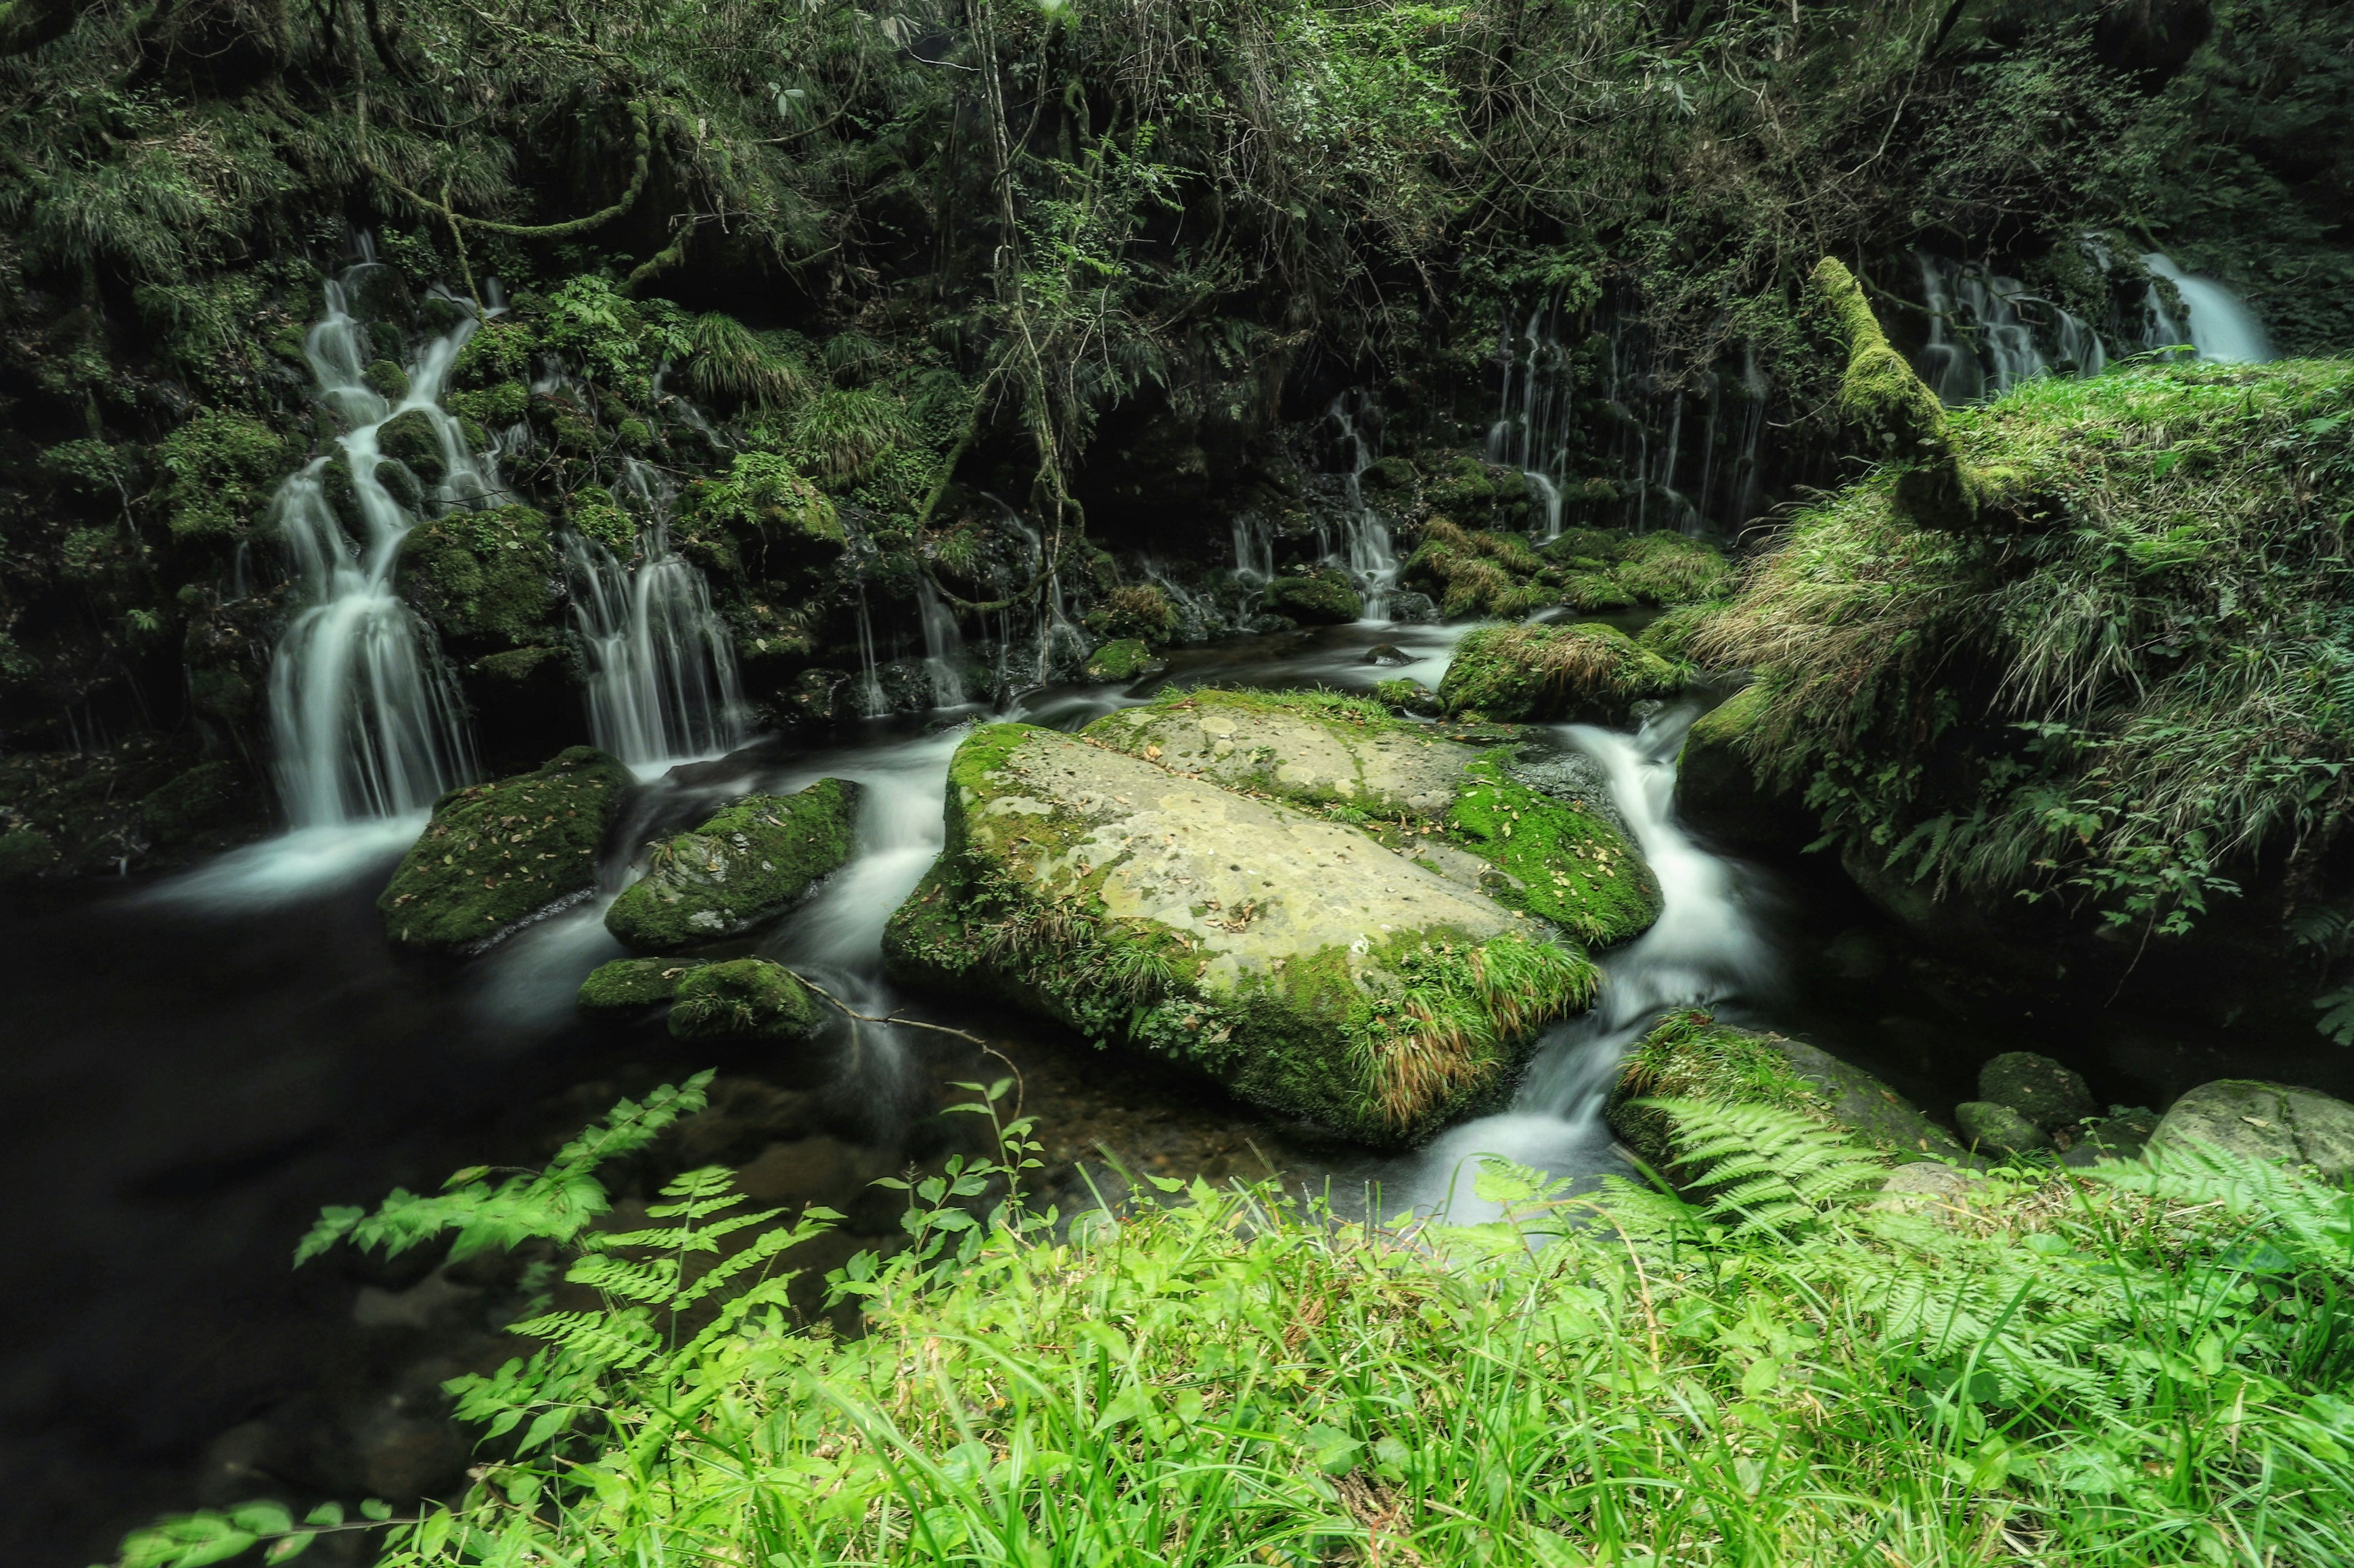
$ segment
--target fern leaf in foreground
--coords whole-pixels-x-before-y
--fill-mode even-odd
[[[1708,1218],[1740,1232],[1763,1230],[1778,1234],[1813,1224],[1827,1211],[1849,1205],[1884,1177],[1885,1166],[1873,1151],[1841,1130],[1799,1112],[1770,1105],[1665,1098],[1638,1103],[1665,1114],[1673,1124],[1675,1143],[1689,1189],[1707,1194],[1702,1208]]]

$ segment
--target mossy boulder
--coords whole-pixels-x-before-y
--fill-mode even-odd
[[[1342,624],[1361,619],[1364,611],[1362,595],[1338,572],[1325,571],[1305,576],[1276,577],[1267,584],[1262,599],[1265,609],[1306,624]]]
[[[52,839],[36,828],[21,826],[0,832],[0,886],[25,881],[48,872],[60,863],[63,858]]]
[[[667,957],[615,959],[600,966],[582,982],[576,1003],[584,1013],[601,1016],[630,1015],[673,1001],[683,980],[701,965]]]
[[[438,485],[448,475],[449,461],[440,423],[432,411],[419,407],[398,414],[378,426],[376,434],[377,450],[382,458],[401,463],[425,486]]]
[[[1545,565],[1522,534],[1469,529],[1442,515],[1426,523],[1422,540],[1401,571],[1403,581],[1425,588],[1437,598],[1441,614],[1450,617],[1475,615],[1515,620],[1564,602],[1558,572]],[[1619,603],[1632,603],[1613,588]]]
[[[746,932],[777,917],[801,898],[816,881],[844,865],[853,854],[860,785],[825,778],[790,796],[756,795],[734,803],[689,833],[678,835],[655,849],[647,874],[624,891],[607,912],[606,926],[615,937],[639,951],[663,953]]]
[[[2050,1152],[2055,1146],[2047,1132],[2009,1106],[1987,1100],[1963,1102],[1955,1107],[1955,1119],[1963,1141],[1976,1151],[1999,1160]]]
[[[176,541],[187,542],[231,540],[260,514],[278,482],[295,466],[300,457],[292,441],[249,415],[228,410],[204,410],[156,444],[154,458],[164,478],[158,493],[169,530]]]
[[[1738,574],[1717,548],[1703,541],[1677,533],[1660,532],[1634,535],[1620,547],[1618,562],[1612,574],[1617,585],[1635,599],[1646,604],[1662,607],[1720,599],[1729,596],[1737,585]]]
[[[1428,463],[1423,487],[1423,497],[1434,510],[1451,517],[1476,517],[1493,508],[1499,498],[1499,480],[1510,471],[1493,468],[1468,453],[1447,453]]]
[[[1670,1015],[1630,1050],[1607,1100],[1606,1118],[1622,1142],[1656,1169],[1671,1173],[1676,1160],[1671,1123],[1663,1111],[1641,1102],[1655,1098],[1683,1098],[1726,1104],[1768,1104],[1802,1112],[1877,1148],[1896,1161],[1917,1160],[1923,1153],[1960,1163],[1968,1156],[1952,1136],[1875,1076],[1801,1041],[1723,1025],[1706,1012],[1694,1010]]]
[[[2255,1080],[2219,1080],[2193,1088],[2170,1106],[2148,1142],[2152,1151],[2207,1146],[2282,1164],[2313,1168],[2326,1180],[2336,1181],[2354,1174],[2354,1105],[2310,1089]]]
[[[513,425],[526,418],[530,397],[529,385],[523,380],[504,381],[480,390],[451,392],[443,400],[444,408],[454,417],[488,429]]]
[[[388,402],[397,404],[408,397],[411,383],[408,373],[397,361],[390,359],[377,359],[367,366],[364,376],[366,385]]]
[[[1575,720],[1625,721],[1636,702],[1676,695],[1684,685],[1682,671],[1614,628],[1596,623],[1481,628],[1460,641],[1438,691],[1447,714],[1506,722]]]
[[[1436,693],[1417,680],[1401,677],[1378,681],[1373,687],[1374,699],[1387,706],[1415,717],[1429,718],[1437,716],[1443,710]]]
[[[1482,749],[1439,737],[1428,726],[1394,722],[1373,704],[1324,693],[1279,693],[1201,689],[1097,719],[1083,734],[1091,741],[1146,758],[1163,769],[1315,810],[1351,823],[1416,863],[1446,867],[1506,906],[1535,916],[1590,945],[1615,945],[1648,929],[1660,910],[1660,889],[1649,867],[1607,815],[1547,794],[1515,775],[1510,748]]]
[[[1086,616],[1085,625],[1092,633],[1114,641],[1136,640],[1150,644],[1166,643],[1178,630],[1181,616],[1166,591],[1155,583],[1117,586],[1107,594],[1102,603]]]
[[[744,1038],[785,1042],[807,1040],[816,1033],[822,1021],[818,1001],[790,971],[774,962],[755,957],[696,967],[679,980],[668,1022],[671,1033],[680,1039]]]
[[[768,450],[737,453],[726,479],[693,483],[681,502],[681,515],[688,533],[724,530],[750,567],[769,576],[787,568],[815,570],[832,564],[847,549],[847,536],[832,501],[786,455]]]
[[[1126,683],[1161,673],[1167,669],[1166,662],[1156,657],[1144,641],[1130,637],[1105,644],[1091,655],[1084,670],[1085,680],[1097,683]]]
[[[1587,1004],[1597,977],[1583,955],[1551,939],[1543,925],[1479,890],[1486,863],[1468,854],[1410,860],[1345,821],[1169,769],[1161,759],[1032,726],[1000,724],[976,729],[950,762],[944,854],[885,929],[885,960],[903,982],[998,998],[1060,1021],[1105,1045],[1128,1044],[1197,1068],[1257,1105],[1317,1119],[1366,1143],[1397,1147],[1500,1098],[1514,1069],[1546,1022]]]
[[[252,803],[242,774],[235,765],[223,759],[199,764],[150,792],[139,801],[139,815],[148,832],[160,846],[183,844],[201,833],[231,821]]]
[[[563,600],[560,567],[547,517],[533,507],[516,504],[474,512],[458,511],[415,526],[402,542],[398,577],[404,595],[451,648],[470,653],[550,647],[563,640]]]
[[[1753,683],[1702,715],[1687,734],[1679,758],[1675,790],[1677,812],[1686,825],[1718,844],[1748,851],[1800,851],[1817,835],[1813,819],[1795,791],[1779,789],[1760,777],[1761,768],[1751,760],[1751,737],[1766,713],[1766,692]]]
[[[599,848],[635,781],[626,766],[592,747],[576,747],[564,751],[533,772],[464,788],[441,798],[426,830],[400,863],[377,902],[389,937],[400,946],[426,951],[462,951],[483,947],[543,912],[592,895],[596,886]]]
[[[1978,1077],[1979,1099],[2007,1107],[2048,1134],[2098,1114],[2100,1107],[2082,1075],[2050,1057],[2029,1052],[2010,1052],[1997,1055],[1982,1065]]]

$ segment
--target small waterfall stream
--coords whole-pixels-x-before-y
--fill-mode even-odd
[[[1412,1159],[1394,1180],[1388,1208],[1427,1207],[1462,1221],[1488,1217],[1470,1188],[1479,1156],[1493,1155],[1563,1176],[1578,1177],[1622,1171],[1601,1113],[1624,1051],[1663,1011],[1762,996],[1776,983],[1773,957],[1733,866],[1697,845],[1673,820],[1675,758],[1699,709],[1686,705],[1657,715],[1632,735],[1582,726],[1561,726],[1561,737],[1601,764],[1609,777],[1613,798],[1660,885],[1663,908],[1655,925],[1625,948],[1597,956],[1604,976],[1603,992],[1592,1011],[1556,1028],[1543,1041],[1509,1111],[1454,1128]]]
[[[2172,283],[2184,306],[2184,319],[2179,322],[2170,314],[2157,289],[2150,290],[2146,343],[2153,349],[2190,344],[2200,360],[2233,363],[2265,362],[2276,357],[2260,322],[2238,295],[2215,280],[2187,272],[2164,253],[2147,253],[2140,259],[2148,270]]]
[[[1377,460],[1373,444],[1362,428],[1362,394],[1356,409],[1352,408],[1352,394],[1342,393],[1327,410],[1339,428],[1349,466],[1344,483],[1343,538],[1337,552],[1327,546],[1326,557],[1342,567],[1363,597],[1364,620],[1386,621],[1401,568],[1386,517],[1365,500],[1362,481]]]
[[[643,521],[627,562],[597,541],[568,535],[563,546],[573,591],[574,615],[589,663],[588,709],[592,734],[599,747],[641,769],[687,758],[716,757],[744,740],[743,701],[732,635],[714,608],[704,574],[673,549],[667,529],[675,490],[665,476],[631,459],[625,467],[623,494]]]
[[[331,828],[420,811],[475,771],[461,699],[426,629],[395,590],[402,542],[423,515],[484,502],[498,491],[494,472],[485,471],[438,402],[455,358],[478,324],[471,313],[406,367],[409,389],[396,402],[369,387],[366,371],[375,355],[366,327],[348,312],[349,291],[373,261],[364,261],[325,285],[326,313],[304,344],[322,402],[352,429],[337,441],[362,538],[347,533],[330,486],[340,476],[323,456],[284,482],[272,505],[304,602],[273,652],[269,688],[278,785],[289,819],[297,830]],[[438,441],[445,475],[429,486],[397,465],[388,465],[413,506],[388,489],[377,436],[387,422],[419,415]]]

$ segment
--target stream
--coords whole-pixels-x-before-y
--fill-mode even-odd
[[[1046,1151],[1043,1181],[1065,1213],[1125,1189],[1120,1172],[1280,1179],[1358,1213],[1480,1214],[1468,1176],[1485,1152],[1584,1181],[1624,1171],[1599,1111],[1618,1054],[1665,1008],[1702,1003],[1818,1041],[1944,1114],[1988,1054],[2031,1044],[2080,1065],[2104,1099],[2146,1103],[2220,1071],[2213,1046],[2117,1026],[2098,1036],[1912,957],[1827,867],[1754,867],[1713,853],[1676,824],[1673,760],[1698,704],[1655,712],[1636,734],[1557,726],[1548,738],[1596,762],[1664,890],[1664,914],[1644,937],[1600,958],[1607,979],[1596,1007],[1545,1036],[1509,1109],[1455,1128],[1413,1156],[1384,1160],[1250,1107],[1159,1064],[1097,1052],[1034,1022],[950,998],[897,997],[880,974],[882,926],[941,848],[944,774],[976,706],[857,724],[828,737],[768,736],[718,758],[638,767],[645,780],[595,898],[463,964],[403,959],[387,947],[372,901],[422,816],[307,826],[165,880],[79,886],[48,906],[13,906],[0,948],[16,1048],[0,1058],[14,1127],[1,1459],[12,1504],[0,1561],[66,1568],[105,1557],[122,1530],[160,1511],[243,1497],[264,1474],[323,1495],[392,1492],[455,1461],[431,1387],[463,1366],[434,1348],[446,1341],[503,1355],[493,1323],[451,1334],[480,1291],[399,1264],[288,1266],[294,1243],[323,1203],[372,1202],[393,1185],[427,1186],[459,1166],[536,1156],[618,1097],[714,1065],[740,1089],[741,1160],[774,1144],[778,1195],[854,1203],[873,1179],[947,1148],[950,1085],[998,1075],[965,1040],[937,1031],[864,1023],[826,1049],[792,1054],[673,1041],[662,1028],[585,1023],[572,996],[591,968],[621,953],[601,915],[629,877],[628,848],[691,825],[730,797],[840,775],[865,785],[857,858],[774,929],[742,946],[793,963],[860,1013],[907,1015],[979,1033],[1018,1068]],[[1365,622],[1177,651],[1170,682],[1362,689],[1396,673],[1435,682],[1465,628]],[[1069,729],[1151,694],[1159,684],[1039,689],[1002,715]]]

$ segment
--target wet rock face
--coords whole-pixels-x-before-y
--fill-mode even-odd
[[[689,833],[678,835],[656,849],[647,874],[622,893],[606,915],[606,927],[622,942],[642,952],[665,953],[750,930],[788,910],[816,881],[845,864],[853,853],[860,786],[828,778],[790,796],[756,795],[730,806]]]
[[[2186,1148],[2204,1144],[2262,1160],[2315,1168],[2326,1181],[2354,1175],[2354,1106],[2317,1091],[2254,1080],[2220,1080],[2192,1089],[2169,1107],[2148,1143],[2152,1150]]]
[[[1623,723],[1638,702],[1673,696],[1683,688],[1683,673],[1616,629],[1595,623],[1567,625],[1524,625],[1480,629],[1463,638],[1441,683],[1439,694],[1447,713],[1506,722],[1576,720]]]
[[[599,967],[582,982],[576,1002],[582,1012],[588,1014],[626,1016],[673,1000],[681,980],[699,965],[666,958],[616,959]]]
[[[1691,726],[1678,760],[1675,806],[1686,823],[1712,841],[1737,849],[1797,853],[1819,834],[1814,817],[1802,806],[1797,790],[1779,790],[1761,782],[1745,749],[1746,740],[1764,713],[1764,689],[1751,684],[1716,706]]]
[[[1874,1075],[1802,1041],[1721,1025],[1705,1011],[1671,1014],[1631,1050],[1607,1099],[1608,1124],[1627,1146],[1657,1168],[1671,1173],[1676,1153],[1671,1124],[1664,1114],[1641,1103],[1652,1097],[1687,1098],[1726,1104],[1770,1104],[1795,1109],[1834,1126],[1900,1160],[1926,1156],[1964,1162],[1968,1157],[1954,1137]]]
[[[635,780],[624,765],[592,747],[567,748],[535,772],[461,789],[443,798],[423,834],[403,860],[377,902],[389,937],[400,946],[429,951],[461,951],[487,944],[548,907],[586,895],[596,887],[599,849]]]
[[[1479,890],[1485,863],[1461,851],[1407,857],[1351,824],[1172,769],[1166,749],[1139,739],[1135,752],[1027,726],[996,725],[975,731],[950,765],[947,853],[887,928],[885,956],[901,979],[949,990],[982,990],[1076,1027],[1101,1044],[1125,1043],[1189,1064],[1259,1105],[1315,1118],[1364,1141],[1394,1147],[1492,1100],[1544,1022],[1586,1004],[1595,980],[1591,966],[1534,920]]]
[[[1225,787],[1338,812],[1429,864],[1453,863],[1487,895],[1595,945],[1612,945],[1638,935],[1657,918],[1661,900],[1656,879],[1606,810],[1607,785],[1596,780],[1593,806],[1577,797],[1570,780],[1591,777],[1568,762],[1537,777],[1509,766],[1511,753],[1441,740],[1424,726],[1394,723],[1365,704],[1313,697],[1202,691],[1098,719],[1086,737],[1152,760],[1166,770],[1207,778]]]

